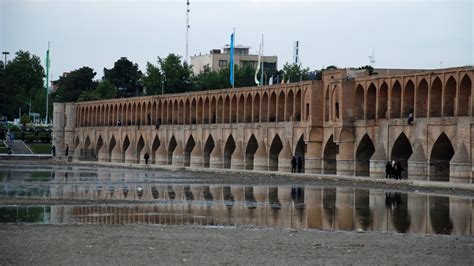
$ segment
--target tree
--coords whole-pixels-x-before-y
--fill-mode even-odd
[[[302,69],[301,64],[297,64],[293,63],[293,64],[286,63],[283,68],[283,72],[285,81],[295,82],[299,82],[301,80],[308,80],[309,78],[308,73],[309,75],[309,68],[306,68]]]
[[[15,58],[8,63],[0,73],[0,102],[2,106],[1,113],[11,119],[16,116],[19,108],[28,108],[28,104],[30,100],[34,101],[36,96],[41,92],[47,93],[46,92],[43,86],[43,78],[45,74],[39,57],[31,54],[27,51],[21,51],[21,50],[15,53]],[[41,111],[35,109],[31,111]]]
[[[98,84],[96,89],[92,91],[83,91],[80,96],[79,95],[78,101],[90,101],[94,100],[111,99],[116,97],[117,95],[117,89],[110,81],[106,80],[101,80]]]
[[[83,92],[90,92],[95,90],[97,83],[93,79],[96,74],[92,68],[86,67],[82,67],[67,74],[61,77],[53,83],[57,84],[58,88],[52,96],[55,102],[73,102],[77,101],[80,96]]]
[[[181,56],[171,53],[166,58],[162,58],[158,57],[158,62],[160,66],[160,70],[165,80],[165,93],[176,93],[190,91],[192,88],[191,78],[192,74],[191,66],[190,66],[185,62],[181,63]]]
[[[145,88],[146,92],[146,95],[154,95],[161,94],[161,88],[163,80],[163,76],[158,66],[156,66],[148,62],[147,61],[147,66],[146,73],[147,74],[142,77],[143,84]]]
[[[126,97],[137,96],[142,94],[142,87],[139,82],[139,81],[143,74],[138,68],[138,64],[129,61],[126,57],[122,57],[114,63],[114,67],[110,69],[104,68],[104,75],[103,79],[108,80],[119,89],[118,96],[122,97]]]
[[[20,122],[23,126],[24,125],[31,123],[30,117],[25,113],[21,116],[20,121]]]
[[[375,75],[379,73],[375,72],[374,73],[374,69],[373,67],[369,65],[364,65],[366,66],[362,66],[357,69],[361,70],[363,69],[367,70],[369,75]]]

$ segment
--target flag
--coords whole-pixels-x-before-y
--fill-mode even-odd
[[[234,31],[231,35],[230,46],[230,83],[233,88],[234,86],[234,36],[235,32]]]
[[[261,58],[262,49],[262,45],[261,43],[259,49],[259,53],[258,60],[256,70],[254,78],[254,80],[257,86],[261,85],[260,84],[260,82],[258,78],[258,74],[260,70]]]

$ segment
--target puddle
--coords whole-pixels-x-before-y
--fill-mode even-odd
[[[108,173],[111,178],[102,179],[92,177],[102,174],[93,169],[82,173],[70,173],[75,177],[64,180],[64,169],[45,171],[8,171],[7,178],[2,168],[3,181],[0,185],[0,197],[19,197],[69,199],[87,199],[93,203],[88,205],[0,206],[0,223],[67,224],[155,224],[178,225],[188,224],[210,226],[239,226],[248,225],[265,228],[278,228],[394,232],[414,234],[428,234],[473,235],[474,227],[473,199],[465,197],[427,195],[419,193],[405,193],[375,189],[362,189],[358,188],[305,186],[298,187],[278,186],[205,185],[201,184],[171,183],[169,178],[162,177],[159,172],[153,177],[141,173],[132,177],[120,179],[112,178],[116,173],[112,172]],[[171,180],[180,180],[178,172]],[[35,172],[36,180],[31,182],[31,176]],[[114,204],[112,200],[120,200],[121,204]],[[108,199],[111,204],[100,204]],[[92,179],[80,179],[91,175]],[[55,177],[48,180],[44,176]],[[63,177],[58,181],[58,175]]]

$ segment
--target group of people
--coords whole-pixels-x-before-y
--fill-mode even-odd
[[[301,157],[295,158],[297,157],[293,156],[291,162],[292,169],[292,173],[302,173],[303,167],[303,161]]]
[[[386,171],[385,169],[386,175],[386,179],[393,179],[400,180],[401,178],[402,171],[404,170],[400,162],[401,161],[387,161],[386,166]]]

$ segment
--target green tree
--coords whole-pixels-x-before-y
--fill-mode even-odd
[[[94,91],[97,85],[93,79],[96,74],[92,68],[87,67],[83,67],[69,73],[66,75],[59,78],[59,80],[55,81],[58,87],[56,91],[52,96],[55,102],[73,102],[77,101],[80,95],[84,92],[89,92]]]
[[[146,73],[147,74],[142,77],[142,81],[146,91],[147,96],[148,95],[154,95],[161,94],[161,89],[163,78],[162,74],[158,66],[156,66],[148,62],[147,63]]]
[[[96,100],[109,99],[116,98],[117,94],[117,89],[110,81],[106,80],[101,80],[98,84],[96,89],[92,91],[86,91],[82,92],[78,99],[78,101],[89,101]]]
[[[286,63],[283,68],[283,73],[285,81],[295,82],[299,82],[301,80],[308,80],[309,78],[308,73],[309,75],[309,68],[302,68],[301,64],[292,64]]]
[[[21,117],[20,119],[20,123],[24,125],[30,123],[31,123],[30,116],[29,118],[28,114],[24,113]]]
[[[7,63],[0,73],[0,104],[2,105],[1,112],[10,119],[16,117],[19,108],[27,109],[29,101],[34,101],[36,96],[39,95],[39,91],[46,92],[43,86],[43,78],[45,74],[39,57],[31,54],[27,51],[21,51],[21,50],[15,53],[15,58]],[[39,110],[31,110],[34,111],[41,111]]]
[[[229,74],[229,68],[222,69],[218,71],[213,71],[206,67],[205,66],[204,71],[194,77],[193,84],[193,90],[198,91],[206,90],[210,90],[226,88],[230,87]]]
[[[118,96],[122,97],[126,97],[137,96],[142,94],[143,86],[140,85],[139,81],[143,74],[139,69],[137,64],[130,61],[125,57],[122,57],[114,63],[114,67],[110,69],[104,68],[104,75],[103,80],[109,80],[115,87],[119,88],[119,92]]]
[[[176,93],[189,91],[192,89],[192,85],[191,81],[192,73],[191,67],[185,62],[181,63],[181,56],[171,53],[166,58],[162,58],[158,57],[158,62],[160,66],[160,70],[165,80],[165,93]]]

